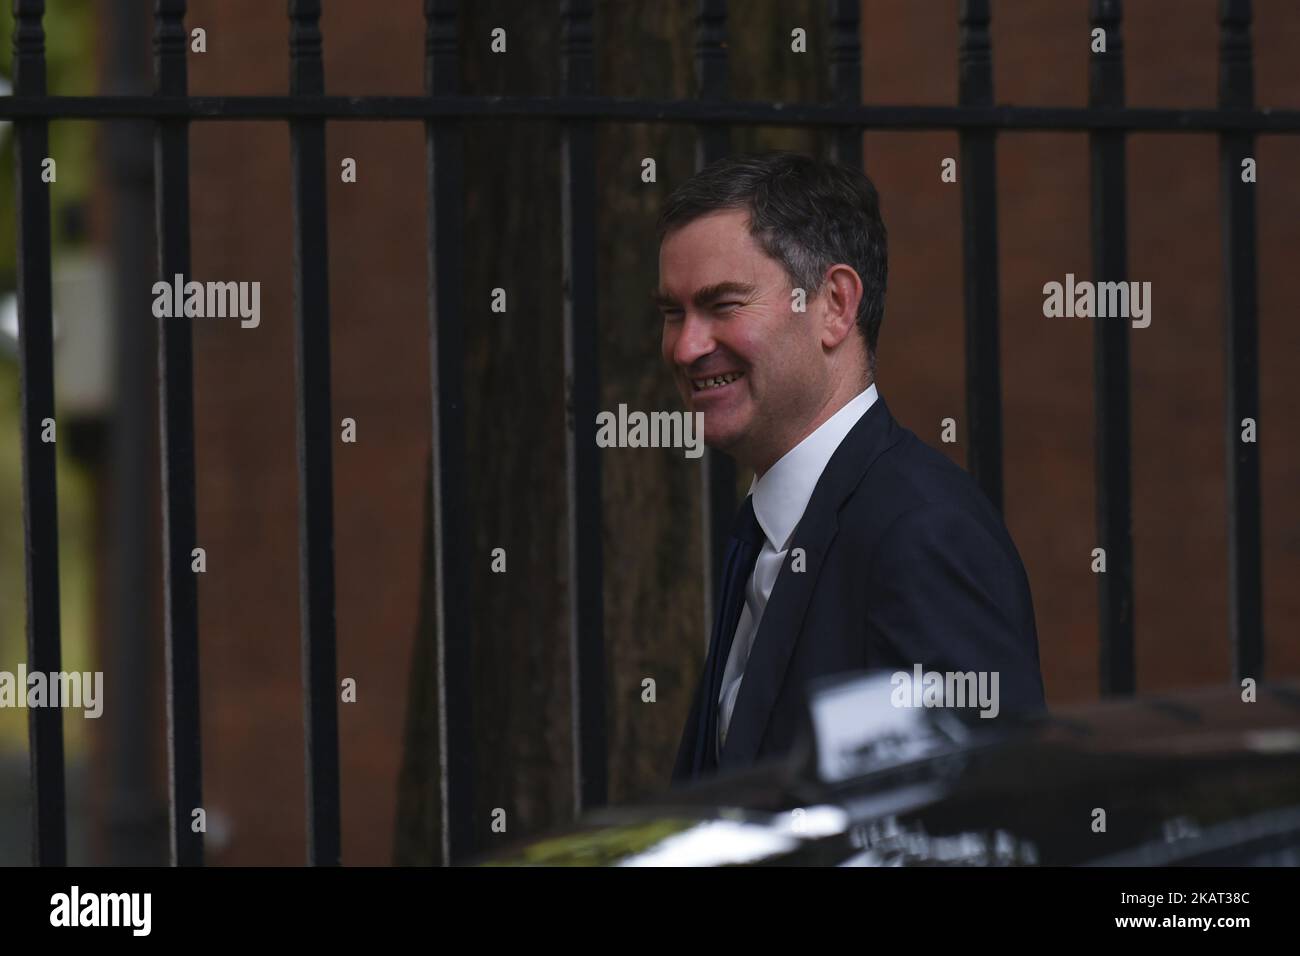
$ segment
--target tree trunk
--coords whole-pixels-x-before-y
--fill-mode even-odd
[[[475,571],[470,599],[475,648],[475,818],[484,850],[561,823],[573,815],[566,514],[560,210],[560,129],[554,122],[474,122],[466,125],[466,382],[482,387],[467,395],[470,561]],[[623,802],[664,789],[708,640],[702,612],[703,553],[698,462],[670,449],[609,449],[603,454],[603,502],[581,502],[585,520],[603,520],[608,734],[611,802]],[[597,164],[601,407],[672,411],[680,403],[660,357],[660,319],[647,300],[658,273],[654,222],[666,194],[693,172],[695,130],[680,124],[607,123],[599,127]],[[763,1],[736,6],[730,25],[733,99],[824,100],[828,67],[824,3]],[[694,92],[694,2],[667,4],[597,3],[597,90],[604,95],[690,98]],[[468,4],[462,27],[466,92],[553,96],[561,87],[558,4],[491,2]],[[427,510],[422,600],[410,681],[404,763],[399,786],[395,860],[408,865],[441,862],[431,539]],[[733,149],[815,149],[816,137],[804,131],[743,128],[733,132]],[[487,38],[497,25],[507,29],[507,54],[491,54]],[[790,31],[798,26],[808,30],[809,53],[790,52]],[[507,574],[490,574],[490,552],[499,546],[507,552]],[[492,833],[487,824],[495,807],[506,810],[507,833]],[[507,290],[507,313],[490,312],[490,296],[495,287]],[[657,183],[641,182],[641,162],[656,159]],[[655,680],[656,702],[642,702],[642,681]]]

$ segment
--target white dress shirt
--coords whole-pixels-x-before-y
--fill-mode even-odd
[[[875,383],[848,402],[812,433],[775,463],[764,475],[753,482],[750,490],[757,520],[765,536],[754,570],[746,586],[744,607],[739,620],[724,673],[719,701],[717,750],[719,758],[743,678],[743,673],[769,597],[786,558],[791,539],[826,465],[846,435],[877,399]]]

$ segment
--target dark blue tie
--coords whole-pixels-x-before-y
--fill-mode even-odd
[[[694,775],[716,769],[715,749],[718,732],[718,702],[727,661],[744,604],[746,586],[755,566],[765,535],[757,521],[751,495],[745,501],[733,522],[725,559],[721,590],[716,602],[715,619],[705,666],[707,681],[703,715],[699,722],[694,761]]]

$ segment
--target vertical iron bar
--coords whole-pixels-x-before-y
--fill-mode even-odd
[[[155,567],[155,557],[166,554],[165,538],[142,533],[156,519],[153,475],[159,431],[158,329],[150,319],[153,283],[158,277],[153,163],[155,124],[134,118],[107,123],[103,130],[112,205],[109,267],[115,278],[112,290],[112,365],[113,385],[107,483],[107,567],[103,573],[108,618],[101,656],[105,678],[133,690],[117,698],[101,729],[106,739],[102,860],[113,865],[157,865],[171,858],[167,792],[154,783],[157,761],[154,683],[155,625],[154,610],[165,571]],[[110,42],[106,47],[106,92],[112,95],[135,95],[153,90],[153,56],[139,38],[150,34],[156,0],[121,0],[109,21]]]
[[[164,612],[167,695],[170,849],[173,866],[199,866],[204,859],[204,837],[193,829],[192,811],[202,806],[197,581],[192,568],[192,550],[196,545],[196,518],[192,333],[192,323],[182,315],[158,319],[159,408],[164,561]],[[190,272],[190,237],[188,123],[185,119],[158,120],[155,129],[155,209],[160,280],[171,284],[178,274],[186,281]],[[186,96],[188,35],[184,25],[186,0],[156,0],[155,11],[154,59],[156,96]]]
[[[163,591],[159,539],[141,532],[152,525],[161,498],[154,498],[152,473],[159,436],[159,330],[150,318],[153,283],[159,275],[153,190],[153,123],[145,120],[119,120],[103,126],[104,155],[108,166],[108,193],[113,196],[109,256],[112,275],[112,352],[113,398],[108,442],[107,547],[103,574],[108,618],[101,647],[105,684],[130,687],[132,692],[112,699],[116,705],[103,721],[105,760],[102,860],[112,865],[156,866],[171,858],[166,791],[155,783],[157,709],[151,676],[155,667],[155,597]],[[153,89],[153,57],[139,37],[151,34],[154,0],[121,0],[107,24],[110,39],[105,51],[105,91],[110,95],[133,95]]]
[[[598,340],[596,300],[596,198],[595,127],[589,120],[562,123],[562,223],[567,434],[567,473],[570,601],[570,648],[572,673],[575,813],[607,803],[607,748],[605,718],[605,664],[603,640],[603,588],[601,468],[594,430],[599,401]],[[564,0],[562,63],[565,96],[595,96],[593,51],[592,0]]]
[[[1106,571],[1098,575],[1100,692],[1105,696],[1133,694],[1136,685],[1135,670],[1131,469],[1129,325],[1126,317],[1094,317],[1094,391],[1096,426],[1096,483],[1098,546],[1105,550]],[[1125,134],[1119,131],[1096,131],[1089,135],[1091,154],[1091,236],[1094,282],[1127,282],[1126,185]],[[1089,106],[1096,108],[1123,108],[1124,86],[1121,0],[1091,0],[1090,19],[1092,28],[1104,30],[1106,51],[1090,53]]]
[[[960,132],[964,279],[966,388],[969,439],[968,468],[995,507],[1002,510],[1003,498],[1002,462],[1002,426],[1000,376],[995,131],[980,129]],[[959,67],[959,101],[961,106],[989,106],[993,104],[989,0],[963,0],[960,16]]]
[[[339,754],[337,701],[332,473],[333,426],[331,419],[327,228],[325,170],[325,125],[322,118],[290,121],[293,208],[295,353],[298,391],[297,424],[299,477],[300,597],[304,690],[307,793],[308,858],[310,865],[337,865],[341,862]],[[320,24],[321,0],[290,0],[290,95],[324,95],[324,78]]]
[[[18,230],[17,281],[22,422],[24,524],[25,528],[28,672],[54,673],[61,670],[56,471],[56,443],[43,441],[46,420],[55,419],[53,364],[50,200],[47,184],[42,181],[42,162],[49,156],[47,119],[15,120],[16,209]],[[62,710],[45,707],[28,709],[32,800],[32,854],[35,865],[66,865],[66,807]],[[14,95],[40,98],[46,95],[43,18],[44,0],[14,0]]]
[[[437,643],[443,863],[447,866],[475,852],[479,843],[474,817],[473,648],[469,616],[469,575],[464,556],[469,547],[465,522],[466,487],[464,477],[465,448],[463,266],[462,247],[464,231],[464,161],[463,128],[459,120],[431,120],[426,123],[427,169],[428,291],[433,413],[432,420],[433,502]],[[460,91],[458,40],[459,0],[425,0],[426,31],[425,88],[429,96],[454,95]]]
[[[861,0],[828,0],[830,19],[830,64],[832,100],[837,105],[856,106],[862,103],[862,58],[860,24]],[[832,158],[839,163],[858,169],[863,169],[863,127],[836,127],[832,134]]]
[[[1256,272],[1256,185],[1243,181],[1243,161],[1256,155],[1252,133],[1222,133],[1219,140],[1223,212],[1222,249],[1225,273],[1225,358],[1229,568],[1229,627],[1234,680],[1263,678],[1262,559],[1259,443],[1241,441],[1242,420],[1251,417],[1259,428],[1257,277]],[[1226,109],[1253,109],[1254,95],[1250,0],[1220,0],[1219,107]]]
[[[736,467],[732,458],[705,447],[702,457],[704,544],[706,565],[703,640],[706,653],[712,624],[714,595],[720,590],[727,541],[736,506]],[[727,0],[698,0],[695,49],[698,98],[702,100],[724,100],[727,95]],[[713,123],[697,126],[696,169],[700,169],[730,152],[731,129],[724,124]]]

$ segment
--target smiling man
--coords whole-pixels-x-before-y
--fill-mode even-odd
[[[689,412],[703,412],[705,443],[753,469],[755,479],[733,525],[705,666],[679,747],[672,781],[681,782],[788,752],[806,725],[805,685],[816,677],[870,668],[992,675],[1001,714],[1039,711],[1045,707],[1031,594],[1023,565],[1000,516],[969,475],[893,420],[876,386],[876,346],[884,311],[887,269],[886,236],[875,188],[861,171],[788,152],[728,157],[705,168],[673,192],[660,215],[659,287],[653,297],[663,316],[662,352]]]

